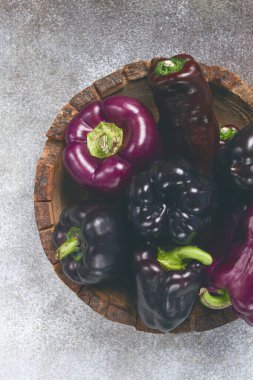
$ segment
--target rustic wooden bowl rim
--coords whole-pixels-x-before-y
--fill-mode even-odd
[[[83,287],[73,283],[63,274],[60,263],[55,260],[54,251],[51,238],[53,230],[59,216],[55,211],[54,191],[57,171],[60,165],[66,127],[75,115],[86,105],[95,100],[114,94],[135,81],[140,81],[146,77],[150,64],[150,60],[130,63],[122,68],[98,80],[74,96],[58,113],[47,133],[47,140],[41,156],[37,164],[35,181],[34,198],[35,215],[42,245],[47,256],[53,266],[56,273],[64,282],[73,291],[87,304],[96,311],[111,320],[133,326],[138,330],[157,333],[157,331],[147,328],[139,318],[133,304],[126,295],[119,296],[100,287]],[[235,95],[251,109],[253,108],[253,89],[237,75],[222,67],[201,64],[204,74],[209,82],[226,90]],[[213,313],[207,309],[201,311],[200,316],[194,312],[185,324],[178,328],[173,332],[203,331],[222,325],[236,319],[230,309],[220,310]]]

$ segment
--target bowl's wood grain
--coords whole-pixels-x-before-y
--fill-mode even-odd
[[[91,196],[71,180],[63,168],[61,154],[64,147],[64,137],[66,126],[82,107],[95,100],[117,93],[134,97],[142,101],[153,113],[158,120],[158,113],[151,93],[148,87],[146,77],[150,62],[142,61],[129,64],[123,68],[97,81],[73,97],[59,112],[47,133],[47,140],[41,157],[38,161],[35,182],[35,191],[34,195],[36,220],[43,248],[48,258],[53,265],[56,273],[69,288],[76,293],[78,297],[96,311],[110,320],[133,326],[138,330],[157,333],[159,332],[149,329],[142,323],[137,314],[134,302],[134,291],[131,282],[127,279],[122,279],[90,287],[80,286],[73,283],[63,274],[60,263],[56,260],[51,238],[53,229],[63,208]],[[220,124],[233,123],[242,128],[253,120],[253,89],[245,83],[236,75],[221,67],[213,66],[201,65],[212,90],[214,97],[214,109]],[[236,319],[230,309],[216,311],[210,310],[197,303],[189,319],[176,329],[175,333],[194,331],[205,331],[222,325]]]

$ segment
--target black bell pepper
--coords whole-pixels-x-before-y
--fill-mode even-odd
[[[215,167],[219,184],[226,189],[224,192],[232,192],[239,194],[246,194],[250,195],[253,189],[253,123],[242,129],[224,144],[220,149]]]
[[[211,178],[198,173],[186,160],[180,157],[168,160],[154,162],[149,170],[136,175],[131,182],[128,194],[129,199],[128,208],[128,212],[129,218],[137,234],[148,239],[159,239],[159,241],[171,241],[176,244],[181,245],[187,245],[200,238],[207,230],[210,225],[212,218],[212,210],[215,206],[215,187]]]
[[[108,204],[98,201],[87,201],[82,204],[76,205],[64,210],[60,217],[60,221],[56,226],[53,233],[53,241],[56,248],[56,256],[62,263],[64,273],[73,281],[80,284],[95,284],[115,276],[120,275],[126,271],[127,265],[126,257],[129,252],[129,247],[127,235],[128,229],[127,222],[122,214],[121,208],[115,204]]]
[[[204,265],[210,265],[212,262],[212,257],[206,252],[196,247],[190,246],[176,248],[170,251],[166,251],[151,245],[148,245],[135,253],[135,266],[137,293],[137,307],[139,315],[142,320],[148,327],[165,332],[172,330],[182,323],[190,314],[198,295],[202,280],[202,276]]]
[[[155,102],[158,108],[160,116],[158,126],[163,139],[165,148],[170,155],[178,154],[184,155],[193,160],[194,164],[204,172],[208,172],[212,169],[214,157],[218,150],[219,146],[219,130],[217,121],[212,108],[212,95],[208,83],[205,79],[200,66],[190,55],[185,54],[181,54],[170,58],[161,58],[152,60],[148,78],[149,85],[153,93]]]

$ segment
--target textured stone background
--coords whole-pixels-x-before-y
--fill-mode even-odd
[[[96,79],[133,60],[150,58],[156,55],[189,52],[203,62],[226,66],[253,85],[253,1],[213,0],[134,1],[130,0],[86,1],[62,0],[1,0],[0,5],[1,34],[0,41],[0,117],[1,122],[0,169],[0,380],[51,380],[108,379],[117,380],[168,379],[179,380],[212,379],[253,379],[253,329],[241,321],[204,333],[158,336],[137,332],[131,328],[107,321],[91,310],[74,295],[56,276],[41,247],[33,216],[33,185],[36,161],[40,155],[45,139],[45,134],[58,110],[76,93]]]

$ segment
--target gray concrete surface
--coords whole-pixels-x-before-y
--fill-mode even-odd
[[[33,185],[36,161],[40,155],[45,139],[45,134],[58,110],[68,101],[70,97],[96,79],[133,60],[150,58],[156,55],[189,52],[203,62],[226,66],[253,85],[253,1],[227,0],[178,0],[166,1],[141,0],[76,1],[1,0],[0,5],[0,121],[0,350],[0,380],[102,380],[142,380],[149,379],[184,380],[207,379],[216,380],[237,379],[249,380],[253,378],[253,329],[241,321],[204,333],[156,336],[138,332],[131,328],[105,320],[86,306],[57,278],[41,247],[33,216]]]

